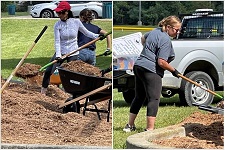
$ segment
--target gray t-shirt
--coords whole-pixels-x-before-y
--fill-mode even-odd
[[[146,33],[144,36],[146,40],[142,51],[140,55],[137,59],[134,65],[140,66],[154,73],[158,73],[162,78],[164,74],[164,69],[159,66],[158,63],[158,58],[161,58],[165,60],[169,63],[174,59],[175,55],[173,47],[171,41],[170,37],[167,33],[162,31],[162,28],[158,28]]]

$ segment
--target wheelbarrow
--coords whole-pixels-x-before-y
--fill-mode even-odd
[[[73,96],[66,99],[65,103],[59,106],[59,110],[60,109],[62,108],[64,113],[71,112],[75,112],[80,113],[80,108],[83,107],[83,114],[84,116],[86,111],[92,111],[97,112],[97,113],[99,120],[101,120],[100,113],[100,112],[109,114],[107,116],[107,122],[109,121],[110,107],[112,96],[112,79],[107,78],[103,77],[99,77],[88,75],[81,73],[67,70],[60,66],[61,67],[57,67],[62,85],[65,91],[66,92],[71,94]],[[108,106],[107,110],[102,109],[98,109],[96,103],[106,100],[108,100]],[[93,105],[95,109],[88,108],[89,105]],[[82,100],[86,101],[82,104],[80,104],[81,99]]]

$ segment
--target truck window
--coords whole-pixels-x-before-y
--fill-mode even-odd
[[[191,17],[183,20],[183,22],[181,32],[179,35],[179,39],[184,38],[200,38],[202,39],[207,38],[211,38],[218,37],[223,38],[224,34],[224,29],[223,16],[203,16],[201,17]]]

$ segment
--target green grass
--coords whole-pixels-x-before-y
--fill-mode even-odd
[[[54,48],[54,38],[53,27],[55,23],[58,19],[2,19],[1,20],[1,74],[3,78],[7,78],[12,72],[21,59],[25,54],[31,47],[33,45],[34,41],[41,31],[46,24],[49,27],[40,39],[36,44],[28,56],[23,63],[30,63],[39,65],[43,66],[48,63],[50,59],[53,55],[55,51]],[[97,57],[97,62],[96,66],[102,69],[107,67],[111,64],[112,60],[111,55],[107,56]],[[92,23],[99,26],[103,29],[107,31],[112,31],[112,25],[111,21],[107,20],[96,20]],[[106,40],[96,42],[97,48],[96,53],[97,55],[102,53],[106,50],[107,46]],[[16,76],[12,78],[17,79]]]
[[[127,124],[128,120],[130,105],[126,103],[122,95],[122,93],[116,91],[118,90],[114,88],[113,93],[113,148],[116,149],[125,149],[126,147],[126,140],[128,136],[141,132],[145,129],[146,125],[146,110],[147,110],[146,106],[143,106],[140,111],[136,119],[135,124],[137,128],[138,129],[134,132],[129,133],[125,133],[122,131],[125,125]],[[180,123],[183,119],[187,118],[191,114],[196,111],[199,111],[203,113],[207,113],[206,111],[200,110],[196,107],[187,107],[179,106],[179,98],[177,94],[170,98],[165,98],[161,97],[160,105],[159,108],[155,125],[155,129],[160,128]],[[133,33],[139,32],[140,31],[123,30],[125,31],[118,30],[114,30],[113,33],[113,37],[115,38]],[[217,103],[222,100],[221,99],[216,97],[215,96],[213,106]],[[219,92],[217,93],[223,96],[223,92]],[[141,31],[143,35],[146,31]]]
[[[11,17],[20,16],[27,16],[30,14],[27,12],[15,12],[15,15],[9,15],[8,12],[1,12],[1,18]]]
[[[116,38],[130,34],[138,32],[141,32],[143,34],[147,32],[148,31],[143,31],[129,30],[113,30],[113,38]]]

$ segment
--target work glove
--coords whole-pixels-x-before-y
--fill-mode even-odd
[[[180,72],[175,69],[175,71],[171,72],[173,76],[179,78],[178,74],[182,74]]]
[[[101,72],[103,78],[104,74],[105,74],[111,71],[112,70],[110,66],[109,68],[101,70],[100,72]]]
[[[62,62],[64,60],[60,58],[62,57],[57,57],[54,59],[58,61],[56,62]]]
[[[99,36],[99,40],[102,40],[106,38],[106,36],[104,34],[100,33]]]
[[[107,48],[104,53],[103,55],[106,56],[111,54],[112,52],[111,53],[110,48]]]

